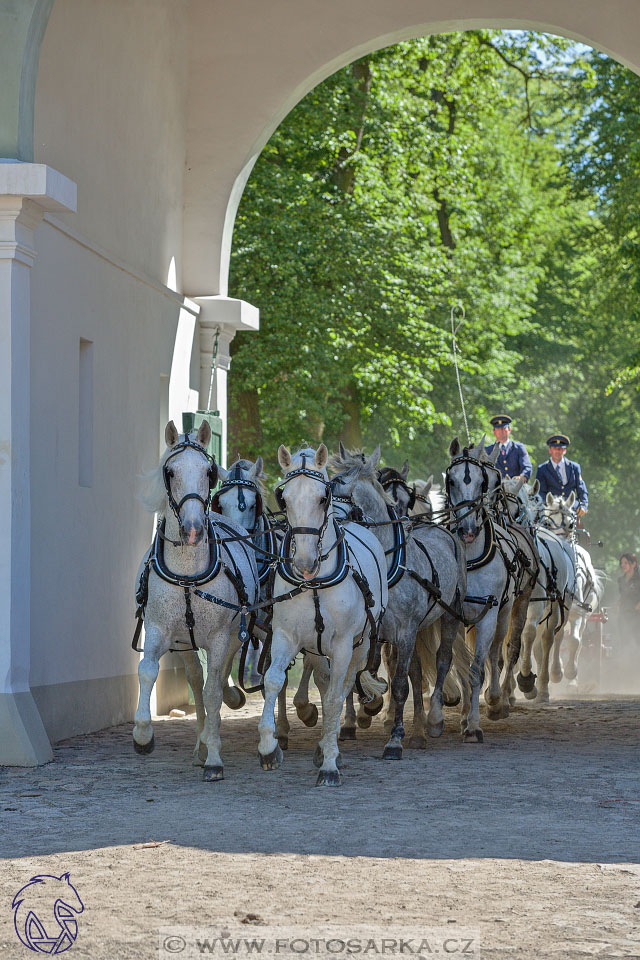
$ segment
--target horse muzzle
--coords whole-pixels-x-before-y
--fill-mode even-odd
[[[191,523],[191,524],[180,525],[180,535],[183,544],[189,546],[196,546],[200,544],[204,537],[204,525]]]

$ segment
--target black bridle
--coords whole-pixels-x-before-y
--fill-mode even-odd
[[[190,500],[197,500],[202,504],[206,515],[208,514],[211,504],[213,490],[217,482],[218,474],[218,467],[214,457],[210,456],[202,445],[190,438],[189,433],[184,433],[184,439],[175,445],[163,465],[163,478],[169,504],[180,525],[180,512],[184,504]],[[172,460],[186,449],[193,449],[202,454],[208,463],[208,480],[209,488],[207,498],[203,498],[199,493],[187,493],[178,503],[174,498],[171,488],[171,480],[174,474],[169,465]]]
[[[241,513],[245,512],[248,508],[244,495],[244,490],[248,489],[255,493],[255,511],[254,524],[250,531],[252,533],[256,530],[260,519],[263,513],[263,507],[262,496],[258,484],[254,481],[241,477],[241,467],[237,466],[232,469],[236,476],[229,475],[216,492],[211,502],[211,509],[217,513],[222,513],[219,501],[221,495],[233,489],[237,489],[238,497],[238,509]]]
[[[321,553],[322,541],[328,524],[329,512],[332,501],[332,483],[326,480],[322,472],[307,468],[305,455],[302,455],[302,467],[287,473],[281,484],[276,487],[274,492],[278,508],[286,515],[286,504],[283,493],[284,487],[297,476],[307,476],[323,484],[326,492],[319,502],[324,511],[324,517],[321,526],[317,528],[313,527],[292,526],[287,523],[287,531],[289,538],[293,538],[297,534],[318,536],[318,551]],[[325,559],[321,555],[319,560]]]
[[[486,514],[488,500],[490,476],[489,471],[495,474],[501,483],[501,477],[499,469],[489,462],[480,460],[470,454],[468,448],[464,448],[461,455],[452,460],[445,473],[445,487],[448,504],[455,519],[455,526],[459,528],[461,521],[471,513],[482,509]],[[465,472],[463,478],[463,484],[468,485],[472,482],[469,468],[471,464],[481,469],[482,479],[481,492],[476,497],[463,500],[454,505],[451,499],[451,481],[450,472],[453,467],[461,463],[465,463]],[[457,512],[466,508],[466,512],[461,516]]]
[[[390,491],[391,495],[396,502],[398,501],[398,488],[402,489],[408,496],[407,512],[413,509],[417,497],[415,483],[411,488],[406,482],[397,472],[391,468],[385,468],[378,472],[378,480],[385,492]]]

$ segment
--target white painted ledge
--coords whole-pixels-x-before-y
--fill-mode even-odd
[[[67,212],[77,212],[77,185],[58,171],[44,164],[30,163],[8,159],[0,159],[0,196],[19,197],[30,199],[46,211]]]

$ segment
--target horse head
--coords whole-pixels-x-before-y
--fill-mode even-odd
[[[174,422],[170,420],[165,429],[165,439],[167,447],[160,464],[166,495],[165,503],[159,512],[167,516],[167,503],[178,523],[180,539],[184,545],[195,546],[203,540],[212,491],[217,481],[218,469],[214,459],[209,456],[206,449],[211,437],[211,431],[208,423],[204,420],[195,434],[179,434]]]
[[[500,474],[484,453],[484,434],[478,446],[461,448],[457,437],[451,442],[449,449],[451,462],[446,472],[446,487],[449,503],[452,510],[458,535],[466,543],[472,543],[480,531],[486,512],[487,506],[495,497],[500,486],[500,480],[496,481],[495,473]]]
[[[304,580],[311,580],[316,576],[320,568],[322,556],[322,542],[329,519],[333,516],[331,488],[326,468],[328,460],[328,449],[323,443],[316,450],[305,448],[292,455],[283,444],[278,451],[278,461],[285,477],[276,491],[276,498],[280,507],[286,515],[291,540],[292,564]]]
[[[576,501],[576,496],[573,490],[566,499],[561,496],[556,496],[548,492],[544,504],[544,521],[546,525],[561,537],[569,537],[572,533],[576,524],[576,516],[573,508]]]
[[[400,471],[390,467],[384,467],[378,471],[378,479],[384,490],[392,496],[395,501],[398,513],[402,516],[408,516],[415,504],[416,498],[416,488],[415,483],[411,488],[407,482],[409,470],[409,463],[406,458]]]
[[[255,530],[263,511],[264,478],[263,459],[259,456],[255,462],[238,458],[227,471],[219,466],[220,487],[212,500],[212,509],[249,531]]]

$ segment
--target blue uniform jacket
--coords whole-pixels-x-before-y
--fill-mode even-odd
[[[558,477],[552,463],[548,460],[538,466],[536,476],[540,483],[540,496],[544,499],[549,492],[556,496],[560,495],[564,498],[568,497],[573,490],[576,494],[578,505],[582,506],[585,511],[588,507],[588,494],[586,486],[582,478],[579,464],[570,460],[565,457],[565,461],[567,476],[567,484],[562,484]]]
[[[530,459],[524,444],[510,439],[507,443],[505,453],[499,453],[496,465],[499,469],[503,477],[511,478],[522,475],[528,480],[532,472],[532,467]],[[485,448],[488,455],[491,454],[495,447],[495,443]]]

